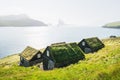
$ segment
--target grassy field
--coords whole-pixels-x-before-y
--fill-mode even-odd
[[[106,46],[97,52],[88,54],[85,54],[86,58],[87,59],[78,62],[78,63],[70,65],[70,66],[62,68],[46,71],[44,71],[35,66],[30,67],[26,68],[24,67],[18,66],[19,56],[17,54],[12,56],[7,57],[0,60],[0,80],[120,80],[120,38],[117,38],[113,39],[104,39],[103,41],[105,45]]]

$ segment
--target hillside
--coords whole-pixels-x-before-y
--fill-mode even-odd
[[[105,28],[120,28],[120,21],[116,22],[109,23],[103,26]]]
[[[15,59],[15,56],[18,57],[18,55],[9,56],[7,59],[7,57],[0,60],[0,76],[0,80],[34,80],[120,80],[120,38],[115,38],[111,39],[104,39],[103,41],[105,45],[105,48],[102,49],[97,52],[88,54],[85,54],[86,58],[86,59],[75,64],[73,64],[67,67],[57,69],[57,68],[53,70],[45,71],[42,70],[35,66],[26,68],[25,67],[21,67],[17,65],[19,58]]]
[[[3,26],[5,27],[6,26],[46,26],[48,25],[40,21],[36,20],[33,19],[26,15],[22,14],[18,15],[12,15],[4,16],[0,16],[0,26],[4,27]]]

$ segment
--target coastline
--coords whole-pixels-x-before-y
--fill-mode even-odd
[[[108,27],[110,26],[104,26],[101,28],[111,28],[116,29],[120,29],[120,26],[117,27],[113,26]]]

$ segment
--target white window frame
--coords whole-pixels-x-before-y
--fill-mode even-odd
[[[50,55],[48,50],[47,49],[47,54],[46,54],[49,58]]]
[[[82,45],[83,46],[85,46],[85,42],[83,40]]]
[[[40,58],[41,56],[40,52],[38,55],[37,53],[37,58]]]

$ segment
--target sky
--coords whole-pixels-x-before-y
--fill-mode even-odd
[[[53,24],[53,25],[57,24],[59,19],[63,20],[65,24],[73,24],[83,26],[102,26],[107,23],[116,21],[120,21],[120,0],[0,0],[0,16],[7,15],[12,15],[25,14],[31,17],[31,18],[39,20],[44,22],[48,24]]]

